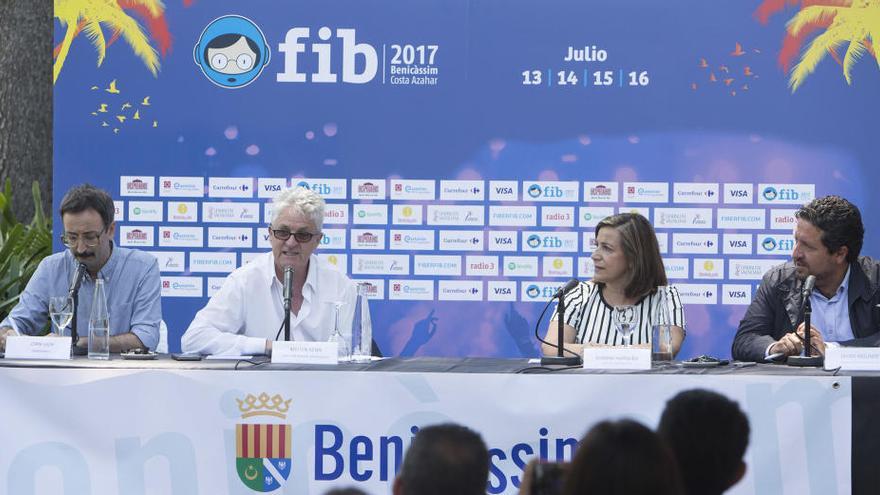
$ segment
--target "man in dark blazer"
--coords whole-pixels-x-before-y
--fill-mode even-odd
[[[801,290],[808,275],[815,275],[816,281],[810,300],[812,311],[810,336],[814,354],[824,355],[826,341],[849,346],[880,346],[880,262],[859,255],[863,243],[864,229],[859,210],[847,200],[837,196],[828,196],[814,200],[797,210],[792,260],[771,269],[765,274],[756,294],[740,324],[732,345],[732,358],[745,361],[762,361],[774,354],[784,356],[799,355],[803,349],[804,325],[800,310],[802,301]]]

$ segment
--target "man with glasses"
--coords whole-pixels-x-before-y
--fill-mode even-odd
[[[104,279],[110,320],[110,352],[121,352],[145,348],[154,349],[158,343],[161,314],[161,285],[157,260],[152,256],[141,251],[122,248],[114,245],[115,225],[114,219],[115,205],[108,193],[91,185],[85,184],[70,189],[61,201],[60,214],[63,226],[61,241],[68,249],[45,258],[38,267],[20,297],[19,302],[0,324],[0,349],[5,348],[6,336],[19,334],[34,335],[42,332],[48,320],[49,298],[59,296],[67,296],[80,263],[85,265],[85,274],[82,279],[78,297],[77,312],[78,348],[86,348],[90,312],[97,278]]]
[[[273,250],[253,259],[248,265],[238,268],[227,277],[221,288],[197,314],[182,338],[183,352],[219,355],[246,355],[271,354],[272,342],[280,336],[284,319],[283,284],[285,267],[293,267],[291,310],[291,339],[295,341],[327,341],[336,327],[342,335],[349,335],[356,296],[356,284],[345,275],[314,254],[321,239],[325,202],[319,195],[308,189],[299,187],[286,190],[274,199],[271,223],[267,232]]]

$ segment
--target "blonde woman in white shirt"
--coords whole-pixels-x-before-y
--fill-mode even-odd
[[[233,271],[224,282],[221,288],[197,314],[181,339],[183,352],[204,354],[237,355],[271,354],[272,345],[284,320],[283,291],[283,273],[286,266],[293,267],[291,311],[291,339],[297,341],[327,341],[333,329],[338,308],[340,316],[340,332],[349,336],[356,297],[356,284],[340,271],[313,254],[321,240],[325,201],[319,195],[306,188],[296,187],[284,191],[274,199],[272,218],[268,231],[272,251],[255,258],[248,264]]]
[[[673,354],[677,354],[685,336],[685,320],[683,308],[677,290],[668,284],[655,233],[648,220],[639,214],[625,213],[604,218],[595,228],[596,246],[591,256],[595,266],[595,273],[591,281],[582,282],[565,296],[564,332],[563,339],[565,349],[582,356],[584,345],[616,346],[624,344],[624,338],[615,330],[612,313],[615,306],[632,305],[639,316],[638,324],[626,343],[630,345],[650,345],[653,320],[658,304],[665,299],[672,324],[672,342]],[[558,323],[555,317],[550,323],[542,345],[542,353],[547,356],[555,356],[557,352]],[[657,287],[662,287],[666,297],[662,299]]]

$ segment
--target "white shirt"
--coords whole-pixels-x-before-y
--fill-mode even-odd
[[[265,353],[266,340],[275,339],[284,320],[283,287],[275,273],[273,253],[269,252],[254,259],[248,264],[233,271],[224,282],[221,288],[197,314],[183,336],[181,342],[183,351],[189,353],[228,355],[252,355]],[[297,314],[291,313],[291,339],[297,341],[327,341],[332,333],[336,317],[336,307],[339,306],[339,329],[343,336],[350,335],[356,297],[356,284],[345,275],[313,254],[310,258],[307,277],[303,289],[303,304]]]

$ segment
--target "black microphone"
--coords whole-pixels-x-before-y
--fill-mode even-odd
[[[87,270],[86,264],[79,262],[69,288],[69,296],[72,300],[73,306],[73,312],[70,326],[71,330],[71,338],[73,353],[76,355],[85,355],[84,349],[77,347],[78,335],[77,325],[78,315],[78,293]]]
[[[803,342],[805,351],[805,356],[789,356],[786,362],[789,365],[802,367],[811,366],[822,366],[824,363],[824,356],[811,356],[812,347],[811,340],[811,309],[810,296],[815,287],[816,277],[810,274],[805,280],[801,290],[801,295],[802,299],[799,311],[798,320],[800,322],[800,314],[803,314],[804,332]]]
[[[551,299],[558,299],[557,312],[557,355],[552,357],[542,357],[541,362],[542,365],[554,365],[575,366],[581,364],[581,358],[575,355],[567,357],[563,356],[564,348],[563,340],[564,332],[565,295],[579,285],[580,281],[576,279],[570,279],[564,286],[560,287]]]
[[[810,274],[806,279],[802,288],[801,292],[802,296],[805,300],[809,298],[815,286],[816,277]]]
[[[562,297],[576,287],[580,282],[578,279],[571,279],[563,286],[559,288],[553,297],[556,298],[560,298]]]
[[[288,265],[283,268],[283,294],[284,316],[284,331],[285,341],[290,341],[290,320],[291,302],[293,290],[293,278],[294,270],[292,266]]]
[[[69,288],[69,296],[72,297],[78,292],[87,269],[86,265],[83,263],[79,263]]]

